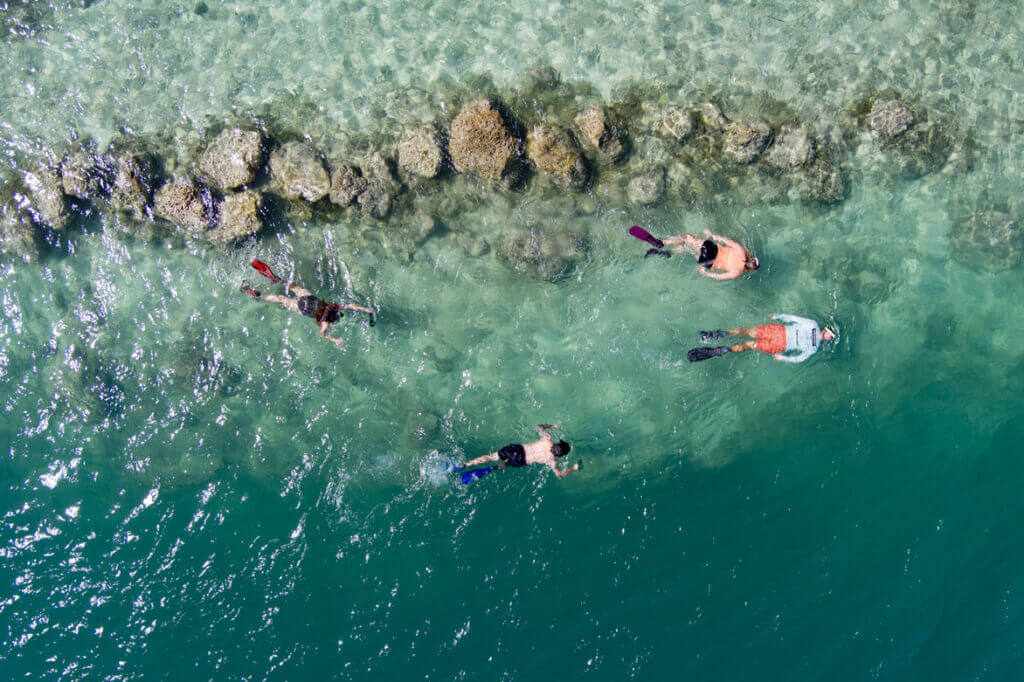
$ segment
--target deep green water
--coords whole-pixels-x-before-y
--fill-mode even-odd
[[[1022,403],[1024,364],[1021,270],[990,271],[952,259],[947,235],[964,211],[1000,207],[1022,222],[1021,21],[1016,3],[827,3],[476,3],[215,3],[200,17],[191,4],[106,2],[35,10],[34,23],[0,45],[0,148],[13,172],[40,150],[65,146],[71,130],[104,143],[123,124],[147,134],[195,131],[216,117],[267,107],[304,125],[316,141],[416,117],[394,105],[486,72],[502,88],[538,62],[607,93],[627,81],[693,83],[693,92],[714,90],[734,112],[767,91],[825,131],[855,99],[894,86],[929,111],[953,116],[979,143],[972,170],[954,164],[916,180],[894,177],[869,135],[854,137],[843,150],[851,194],[838,207],[759,203],[737,193],[640,209],[596,193],[596,212],[564,214],[529,195],[503,199],[486,191],[407,262],[357,239],[358,216],[293,222],[258,240],[223,249],[124,237],[125,226],[93,214],[52,243],[39,264],[0,260],[0,444],[0,671],[5,679],[118,680],[297,680],[398,679],[1017,680],[1024,672]],[[748,354],[691,365],[684,358],[701,329],[761,322],[771,312],[791,312],[838,324],[841,341],[799,367]],[[376,328],[347,316],[340,349],[317,338],[312,324],[237,294],[255,256],[317,289],[379,308]],[[458,238],[537,224],[587,234],[590,254],[556,284],[509,269],[493,252],[470,257]],[[463,488],[441,474],[442,461],[474,456],[529,437],[533,424],[559,420],[585,471],[561,481],[539,470],[504,472]],[[643,261],[644,247],[624,233],[634,223],[660,234],[710,227],[750,244],[765,266],[742,282],[711,283],[680,259]]]

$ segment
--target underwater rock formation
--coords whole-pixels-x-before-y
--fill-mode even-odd
[[[364,159],[361,165],[362,176],[366,184],[365,189],[355,197],[355,201],[363,214],[382,219],[386,218],[390,212],[393,198],[402,191],[402,186],[395,178],[393,174],[390,161],[377,151]]]
[[[285,198],[291,200],[302,199],[311,203],[318,201],[328,194],[330,189],[330,178],[321,160],[318,152],[308,143],[297,141],[289,142],[274,150],[270,155],[269,164],[272,187]]]
[[[12,207],[0,207],[0,252],[27,262],[34,262],[39,260],[40,254],[40,246],[36,227],[28,216]]]
[[[526,155],[538,168],[549,176],[559,185],[564,188],[577,190],[583,188],[587,181],[587,167],[577,144],[568,131],[549,124],[538,124],[528,133],[526,141]]]
[[[263,195],[259,192],[252,189],[226,195],[220,205],[215,227],[205,232],[202,236],[212,243],[226,243],[258,233],[262,228],[261,212],[263,207]]]
[[[649,205],[660,201],[664,195],[665,184],[664,171],[659,169],[633,178],[628,182],[626,190],[629,201],[634,204],[641,205]]]
[[[344,207],[349,206],[367,187],[367,180],[361,176],[359,169],[342,165],[336,165],[332,171],[329,192],[329,198],[332,203]]]
[[[785,124],[780,127],[771,147],[765,156],[765,161],[771,166],[782,169],[796,168],[810,163],[814,157],[814,144],[805,128],[790,124]]]
[[[60,173],[63,191],[69,196],[84,200],[95,198],[105,194],[108,190],[110,179],[110,169],[103,159],[90,150],[82,147],[68,149],[61,163]]]
[[[580,133],[584,145],[597,153],[598,157],[609,162],[616,163],[624,159],[628,151],[625,132],[623,128],[612,121],[603,107],[593,107],[580,113],[573,120]]]
[[[676,105],[668,105],[661,111],[658,123],[657,132],[662,135],[680,142],[684,141],[694,133],[694,112]]]
[[[907,130],[915,121],[914,115],[906,105],[894,98],[878,98],[874,102],[868,115],[867,120],[869,127],[879,135],[881,139],[887,141],[891,140]]]
[[[153,185],[151,165],[146,157],[129,152],[119,154],[114,162],[113,181],[109,200],[112,209],[130,214],[133,218],[140,220],[146,217],[153,192]]]
[[[176,225],[194,232],[201,232],[210,227],[213,219],[212,198],[209,191],[188,178],[177,178],[163,185],[156,193],[154,199],[154,214]]]
[[[736,164],[748,164],[754,161],[766,147],[771,137],[771,129],[767,123],[759,119],[733,121],[726,127],[723,137],[723,145],[722,152],[725,158]]]
[[[37,170],[25,174],[25,183],[31,194],[31,206],[40,222],[56,230],[62,230],[66,228],[70,220],[70,212],[59,173],[54,169],[47,166],[41,166]]]
[[[220,132],[201,155],[198,164],[199,171],[212,186],[223,191],[233,189],[251,183],[255,178],[263,157],[262,135],[256,131],[237,128],[229,128]]]
[[[950,236],[950,247],[952,257],[973,267],[980,264],[991,270],[1004,270],[1015,266],[1020,262],[1024,246],[1024,236],[1012,216],[1002,210],[982,210],[975,213],[965,220],[954,223]]]
[[[497,248],[497,252],[502,261],[514,269],[535,278],[550,281],[557,281],[567,275],[576,263],[583,260],[587,254],[585,243],[581,236],[571,232],[553,232],[537,226],[526,228],[519,228],[511,230],[503,235]]]
[[[466,105],[450,123],[449,152],[454,168],[461,173],[473,173],[494,182],[518,174],[519,156],[518,144],[501,114],[489,98],[480,98]]]
[[[444,158],[440,137],[437,130],[430,125],[417,128],[406,129],[397,146],[397,154],[398,166],[402,171],[421,178],[431,179],[439,175],[443,167]]]

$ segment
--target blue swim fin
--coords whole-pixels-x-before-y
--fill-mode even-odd
[[[460,473],[460,481],[462,485],[467,485],[482,478],[498,468],[493,466],[491,467],[487,467],[464,472]]]

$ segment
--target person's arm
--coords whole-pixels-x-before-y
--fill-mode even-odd
[[[793,315],[776,313],[769,315],[770,319],[778,321],[785,325],[792,324],[796,324],[802,322],[807,322],[808,320]]]
[[[324,338],[336,344],[339,344],[343,342],[343,339],[339,338],[335,338],[328,335],[327,332],[329,325],[326,321],[319,322],[319,335]]]
[[[725,272],[712,272],[711,270],[704,267],[699,267],[698,270],[701,274],[712,279],[720,281],[736,279],[739,275],[739,273]]]
[[[558,469],[556,462],[551,462],[549,466],[554,473],[559,478],[563,478],[576,471],[579,471],[582,463],[578,462],[571,467],[564,469]]]
[[[539,436],[543,439],[549,442],[552,442],[553,438],[547,430],[549,429],[556,428],[556,426],[551,424],[539,424],[536,428]]]
[[[497,452],[475,458],[465,463],[464,467],[471,467],[493,461],[501,460]]]
[[[790,363],[798,363],[802,362],[811,355],[810,351],[803,350],[794,355],[787,355],[783,353],[777,353],[772,356],[775,360]]]

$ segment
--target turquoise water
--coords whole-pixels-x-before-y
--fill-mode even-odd
[[[0,136],[6,185],[73,135],[104,145],[124,130],[159,140],[169,164],[184,164],[205,127],[253,115],[305,134],[328,155],[360,136],[393,136],[404,124],[450,116],[452,90],[513,87],[530,66],[547,65],[609,101],[630,84],[683,103],[715,98],[729,115],[766,111],[778,100],[832,146],[846,173],[850,194],[836,206],[772,199],[752,184],[639,209],[600,183],[573,202],[535,188],[511,194],[459,177],[441,229],[414,251],[388,246],[412,218],[398,211],[386,225],[352,214],[287,214],[259,238],[224,248],[153,236],[129,219],[89,210],[65,234],[51,233],[38,263],[1,257],[0,476],[0,670],[11,679],[303,680],[308,679],[1021,679],[1024,624],[1020,436],[1024,362],[1020,269],[984,269],[985,253],[956,260],[948,236],[971,212],[996,208],[1024,220],[1021,18],[1015,3],[445,3],[205,3],[118,2],[25,4],[5,9],[0,76]],[[931,174],[906,178],[867,132],[848,123],[853,103],[892,87],[935,120],[948,116],[972,143]],[[751,355],[687,364],[699,330],[757,322],[782,310],[839,324],[840,342],[798,367]],[[313,325],[237,293],[254,257],[316,289],[379,309],[377,327],[346,316],[340,348],[318,339]],[[540,470],[504,472],[468,487],[454,486],[441,467],[529,437],[534,423],[558,420],[586,469],[562,481]],[[644,247],[624,233],[634,223],[658,234],[713,228],[752,246],[764,267],[741,282],[716,283],[696,275],[690,262],[641,258]],[[529,229],[580,239],[586,253],[554,282],[514,269],[501,256],[500,237]]]

